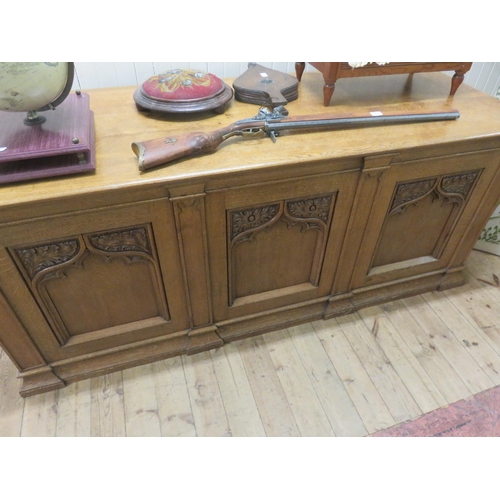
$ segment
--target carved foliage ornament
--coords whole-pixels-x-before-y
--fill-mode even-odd
[[[301,219],[314,218],[319,219],[326,223],[328,220],[332,198],[332,196],[325,196],[323,197],[305,200],[291,201],[287,202],[287,210],[289,214],[296,218]]]
[[[78,238],[69,240],[42,245],[25,248],[15,249],[16,253],[19,259],[31,280],[39,273],[54,266],[68,262],[74,258],[79,252],[80,246]]]
[[[398,185],[396,191],[391,208],[391,212],[396,208],[406,205],[423,197],[432,190],[436,183],[437,178],[432,178],[419,181],[415,181],[401,184]]]
[[[461,195],[465,198],[468,194],[478,175],[478,171],[457,175],[444,177],[441,183],[441,189],[447,193]]]
[[[272,205],[263,207],[234,211],[231,212],[231,240],[243,233],[249,230],[258,228],[267,224],[273,220],[278,214],[280,208],[280,204],[274,204]]]
[[[284,217],[288,223],[304,222],[307,227],[312,227],[315,221],[320,221],[326,225],[331,213],[333,195],[326,195],[321,197],[287,201],[261,207],[250,208],[242,210],[234,210],[230,212],[230,240],[232,241],[239,236],[257,229],[268,226]]]
[[[480,170],[461,174],[437,177],[398,184],[391,206],[389,214],[398,213],[402,213],[409,206],[418,204],[423,198],[431,193],[436,198],[443,198],[446,203],[454,203],[461,205],[467,197],[480,173]]]
[[[77,238],[16,249],[15,250],[20,262],[32,281],[41,272],[72,261],[73,261],[79,256],[81,247],[81,240]],[[151,249],[147,232],[145,227],[135,227],[126,229],[119,231],[89,235],[88,240],[92,246],[101,251],[108,253],[119,253],[138,252],[151,255]]]
[[[95,235],[90,235],[88,238],[91,244],[96,248],[105,252],[142,252],[147,254],[151,254],[151,251],[146,231],[144,227],[136,228],[99,234]]]

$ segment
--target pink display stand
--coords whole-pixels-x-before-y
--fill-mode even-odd
[[[94,117],[89,105],[89,95],[84,93],[70,94],[55,110],[37,113],[46,117],[46,121],[42,124],[28,126],[23,123],[25,113],[0,112],[0,184],[95,171],[95,154]]]

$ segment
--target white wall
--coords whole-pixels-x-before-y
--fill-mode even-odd
[[[73,89],[85,89],[125,86],[134,86],[142,84],[147,78],[161,73],[169,69],[180,68],[191,68],[210,72],[222,78],[238,77],[247,69],[248,62],[75,62],[76,74]],[[488,62],[475,62],[465,77],[465,83],[491,95],[497,95],[500,87],[500,63]],[[294,62],[257,62],[262,65],[276,70],[295,74]],[[317,71],[307,64],[306,71]]]
[[[248,68],[248,62],[108,62],[75,62],[76,74],[74,88],[89,89],[122,86],[133,86],[141,84],[150,77],[174,68],[190,68],[210,72],[221,78],[230,78],[239,76]],[[286,62],[258,62],[258,64],[287,73],[295,73],[294,63]]]
[[[500,97],[498,94],[500,87],[500,62],[474,62],[472,68],[465,76],[464,82],[469,85],[475,88],[491,95]]]

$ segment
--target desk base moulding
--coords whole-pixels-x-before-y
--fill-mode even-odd
[[[445,273],[441,272],[424,277],[397,282],[378,288],[369,288],[352,293],[310,301],[220,323],[205,329],[183,331],[100,351],[94,354],[80,356],[19,372],[23,382],[20,393],[23,397],[27,397],[61,388],[70,383],[143,364],[151,363],[166,358],[185,354],[189,355],[219,347],[227,343],[312,321],[350,314],[364,307],[380,304],[421,293],[452,288],[464,284],[463,267]],[[17,318],[11,316],[7,323],[7,328],[17,328],[18,334],[23,330]],[[6,309],[2,313],[2,317],[12,314]]]

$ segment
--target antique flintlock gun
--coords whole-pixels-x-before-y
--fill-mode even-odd
[[[456,120],[461,114],[457,111],[414,113],[394,113],[386,114],[377,111],[366,115],[346,115],[342,116],[326,115],[316,115],[300,116],[293,118],[288,117],[288,111],[281,105],[272,110],[265,108],[260,108],[259,113],[254,117],[238,121],[226,127],[218,129],[208,133],[196,132],[183,135],[132,143],[132,148],[138,159],[140,172],[188,156],[205,154],[214,152],[223,141],[235,136],[242,136],[248,138],[269,137],[275,142],[281,131],[289,130],[320,129],[329,129],[341,126],[346,126],[413,123],[444,120]]]

